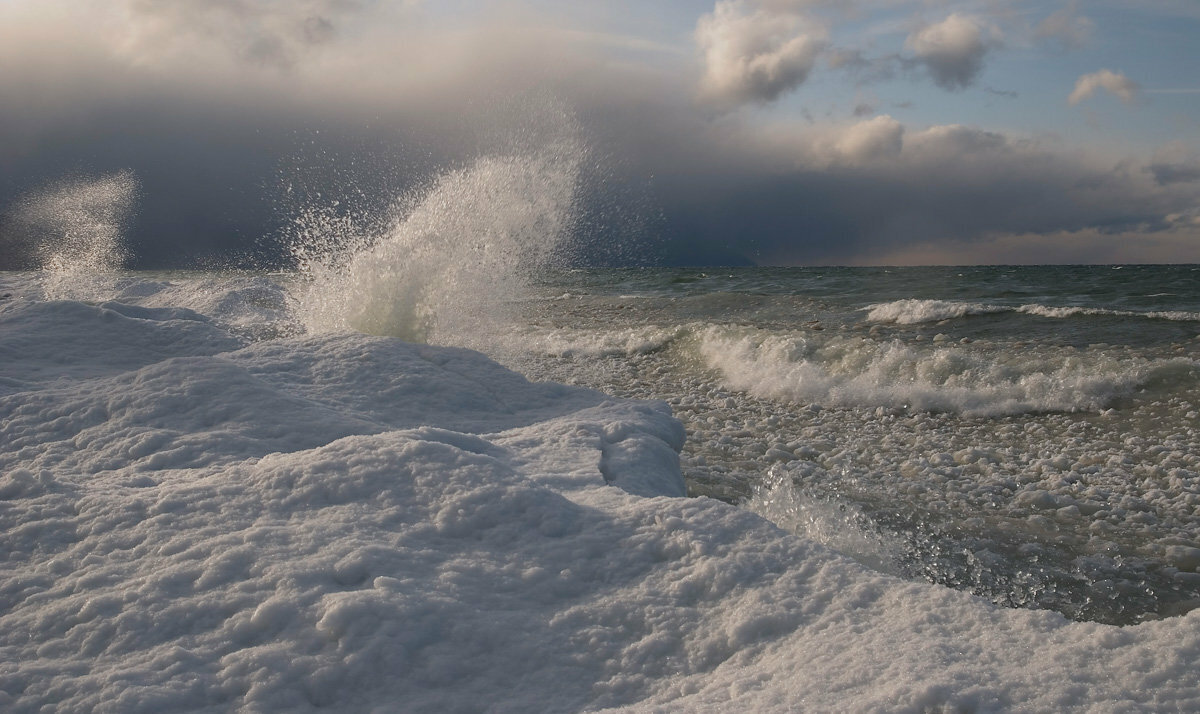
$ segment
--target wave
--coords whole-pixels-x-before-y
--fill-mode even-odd
[[[353,330],[423,342],[481,347],[510,326],[516,305],[536,273],[554,262],[563,250],[574,218],[576,186],[585,149],[570,131],[533,151],[481,157],[468,167],[445,172],[426,192],[399,202],[395,217],[380,235],[370,235],[351,222],[332,220],[317,210],[299,219],[306,232],[293,248],[308,285],[299,298],[299,315],[310,332]]]
[[[909,411],[951,412],[973,417],[989,417],[1025,413],[1099,411],[1147,386],[1174,381],[1192,381],[1200,378],[1200,363],[1184,358],[1161,360],[1119,358],[1111,353],[1091,353],[1059,348],[1002,352],[987,348],[912,346],[897,341],[881,342],[863,338],[834,336],[830,338],[781,334],[750,328],[711,328],[701,333],[698,348],[705,366],[718,371],[727,387],[766,399],[844,407],[871,407]]]
[[[1173,321],[1200,321],[1200,312],[1178,311],[1134,311],[1076,306],[1049,306],[1038,304],[1029,304],[1018,306],[1007,306],[982,303],[921,299],[902,299],[895,301],[870,305],[862,309],[868,313],[865,321],[879,323],[905,325],[926,323],[971,316],[1004,313],[1018,313],[1047,318],[1062,319],[1083,316],[1107,316],[1140,318]]]
[[[1145,312],[1079,307],[1052,307],[1035,304],[1021,306],[1015,310],[1022,313],[1050,318],[1068,318],[1080,316],[1104,316],[1127,317],[1153,319],[1171,321],[1200,321],[1200,312],[1176,311],[1149,311]]]
[[[830,548],[852,558],[875,571],[901,576],[903,571],[899,564],[903,556],[901,544],[894,534],[888,533],[857,507],[829,496],[806,493],[795,485],[791,474],[786,468],[776,465],[766,472],[763,482],[755,484],[751,496],[741,505],[787,531]]]
[[[600,358],[605,357],[628,357],[656,352],[665,348],[688,331],[683,327],[662,327],[649,326],[622,330],[589,330],[565,328],[546,331],[534,331],[516,335],[522,350],[554,357]]]
[[[867,321],[880,323],[903,324],[916,324],[963,317],[969,315],[975,315],[1008,312],[1013,308],[976,303],[936,300],[912,299],[904,299],[890,302],[871,305],[863,309],[868,311]]]
[[[42,288],[47,299],[102,300],[109,297],[115,272],[121,269],[127,258],[124,231],[137,203],[139,184],[132,171],[122,171],[91,179],[78,177],[62,180],[45,189],[22,197],[14,208],[15,228],[25,241],[35,263],[41,270]]]
[[[890,532],[849,504],[796,490],[786,469],[776,469],[752,507],[803,538],[796,538],[748,511],[708,498],[684,499],[678,455],[685,433],[664,404],[613,399],[589,390],[527,380],[476,353],[354,334],[292,337],[245,346],[190,309],[15,300],[0,310],[0,330],[22,335],[24,364],[0,358],[0,375],[27,382],[24,393],[0,397],[0,482],[6,569],[0,636],[6,659],[0,702],[12,711],[307,709],[329,706],[367,710],[476,709],[484,700],[503,710],[972,710],[998,701],[1015,710],[1053,710],[1067,700],[1084,709],[1194,708],[1197,614],[1120,628],[1071,622],[1051,613],[996,608],[969,594],[877,574],[809,539],[814,538],[884,569],[897,559]],[[1194,548],[1168,545],[1168,556],[1194,570]],[[797,355],[823,346],[794,344]]]

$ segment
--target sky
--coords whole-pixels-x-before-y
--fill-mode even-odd
[[[139,189],[126,232],[128,267],[189,267],[277,263],[294,217],[316,204],[357,216],[380,212],[445,172],[484,156],[528,149],[567,123],[587,147],[579,198],[579,261],[610,264],[799,265],[1200,262],[1200,26],[1200,4],[1191,0],[851,0],[503,1],[429,0],[0,0],[0,269],[28,265],[30,228],[21,207],[72,182],[133,176]]]

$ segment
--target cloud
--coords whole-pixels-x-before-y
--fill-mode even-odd
[[[1180,142],[1172,142],[1156,151],[1146,169],[1154,178],[1157,184],[1161,186],[1167,186],[1173,184],[1187,184],[1200,182],[1200,153]]]
[[[1200,182],[1200,161],[1193,160],[1185,162],[1158,162],[1150,164],[1147,168],[1152,174],[1159,185],[1165,185],[1177,183],[1187,183]]]
[[[962,125],[940,125],[922,129],[902,127],[885,117],[842,128],[782,126],[750,130],[732,147],[693,170],[687,208],[668,206],[667,216],[689,218],[678,230],[709,246],[738,235],[737,250],[761,263],[860,264],[923,261],[940,249],[970,264],[973,246],[978,246],[978,260],[989,261],[988,245],[1004,236],[1026,236],[1021,245],[1036,245],[1032,236],[1046,235],[1047,252],[1082,263],[1095,259],[1084,240],[1072,241],[1070,250],[1057,251],[1051,243],[1062,235],[1124,235],[1129,242],[1123,255],[1136,251],[1136,234],[1151,238],[1174,228],[1167,217],[1195,206],[1199,193],[1188,186],[1160,187],[1138,166],[1118,166],[1084,153],[1068,153],[1055,145]],[[707,187],[695,177],[720,171],[721,180]]]
[[[861,263],[876,265],[956,265],[979,264],[1005,265],[1137,264],[1200,263],[1200,230],[1192,226],[1147,234],[1139,231],[1115,232],[1092,229],[1046,233],[1005,234],[973,240],[910,244],[901,250],[874,255],[872,261]]]
[[[1011,151],[1010,142],[1003,134],[961,125],[954,124],[933,126],[913,136],[911,144],[912,151],[925,160],[948,161],[952,164],[962,163],[982,154],[997,155]]]
[[[700,263],[862,263],[944,248],[968,263],[972,248],[1005,235],[1164,234],[1200,203],[1200,188],[1175,153],[1121,167],[1082,152],[975,127],[906,125],[887,115],[842,123],[819,119],[784,121],[753,111],[714,114],[695,105],[695,66],[687,55],[645,50],[573,17],[571,4],[550,22],[535,13],[501,21],[491,14],[433,17],[385,3],[223,0],[224,10],[118,0],[101,8],[87,0],[49,0],[14,5],[0,2],[0,82],[5,128],[0,134],[0,213],[16,198],[73,172],[95,176],[131,169],[141,182],[141,202],[129,237],[130,267],[183,267],[248,252],[266,262],[280,256],[263,237],[273,235],[312,200],[370,212],[482,154],[511,152],[538,142],[566,114],[591,147],[580,195],[582,253],[588,261]],[[740,17],[792,18],[779,48],[799,34],[819,38],[800,3],[773,0],[773,4],[732,3]],[[725,101],[763,101],[765,89],[748,80],[731,85]],[[256,57],[246,49],[261,37],[278,39],[280,52]],[[13,265],[0,242],[0,268]]]
[[[222,0],[218,2],[203,2],[172,0],[126,0],[127,22],[124,29],[123,50],[133,61],[153,61],[165,55],[196,58],[210,55],[213,49],[227,53],[234,61],[286,70],[318,48],[335,40],[341,26],[368,12],[366,5],[358,0]],[[412,7],[412,3],[400,3],[401,7]]]
[[[1103,69],[1097,72],[1083,75],[1079,77],[1067,100],[1068,104],[1074,106],[1089,98],[1099,89],[1103,89],[1111,93],[1127,104],[1135,103],[1140,91],[1140,86],[1122,73],[1115,73],[1107,69]]]
[[[702,97],[718,105],[733,106],[750,102],[766,103],[797,87],[807,79],[826,40],[826,31],[794,9],[793,4],[776,2],[764,5],[754,5],[746,0],[718,0],[712,13],[700,17],[695,32],[695,41],[701,53],[704,69],[700,87]]]
[[[1078,0],[1073,0],[1070,4],[1048,16],[1034,27],[1034,38],[1046,41],[1058,41],[1065,49],[1077,49],[1087,44],[1094,32],[1095,24],[1091,19],[1078,13]]]
[[[889,115],[881,115],[858,123],[847,128],[837,140],[834,146],[840,156],[849,161],[855,163],[898,156],[903,146],[904,126]]]
[[[861,50],[831,47],[824,53],[826,65],[831,69],[846,71],[855,77],[857,83],[866,84],[887,82],[896,78],[898,69],[902,69],[906,62],[900,55],[894,54],[881,57],[868,57]]]
[[[993,26],[982,26],[978,20],[971,17],[953,13],[940,23],[927,26],[909,35],[904,47],[913,54],[914,60],[926,68],[937,85],[948,90],[960,90],[969,86],[982,71],[985,57],[990,50],[1001,42],[1001,33]]]

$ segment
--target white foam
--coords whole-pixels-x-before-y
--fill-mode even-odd
[[[1054,319],[1064,319],[1083,316],[1137,317],[1149,319],[1171,320],[1171,322],[1200,322],[1200,312],[1190,312],[1178,310],[1154,311],[1111,310],[1103,307],[1053,306],[1033,304],[1016,307],[1001,305],[989,305],[982,302],[963,302],[951,300],[928,300],[906,299],[866,306],[866,322],[901,325],[913,325],[982,314],[992,314],[1004,312],[1016,312]]]
[[[95,305],[71,301],[40,302],[16,298],[0,303],[0,326],[5,337],[0,342],[0,378],[0,394],[30,388],[64,378],[83,378],[113,375],[176,356],[211,355],[240,347],[244,343],[212,324],[207,317],[183,308],[149,309],[115,303]]]
[[[866,320],[871,322],[909,325],[927,322],[934,322],[966,316],[1011,311],[1010,308],[979,303],[920,299],[904,299],[890,302],[871,305],[864,309],[868,311]]]
[[[587,358],[629,356],[651,353],[660,350],[685,333],[684,328],[648,326],[623,330],[588,330],[565,328],[532,331],[519,337],[523,350],[559,357],[582,357]]]
[[[1099,316],[1138,317],[1171,321],[1200,321],[1200,313],[1183,311],[1131,311],[1071,306],[1063,307],[1052,307],[1036,304],[1027,304],[1017,308],[1018,312],[1049,318],[1061,319],[1082,316]]]
[[[943,347],[919,347],[895,341],[882,342],[856,337],[793,336],[750,329],[712,327],[701,333],[698,350],[706,365],[719,371],[727,387],[769,399],[834,406],[875,407],[955,412],[969,416],[990,416],[1031,412],[1100,410],[1112,400],[1166,375],[1195,379],[1197,362],[1183,358],[1171,360],[1121,359],[1102,351],[1092,354],[1049,348],[1043,351],[1024,350],[1005,353],[980,344]]]
[[[1015,312],[1053,319],[1064,319],[1082,316],[1102,316],[1129,317],[1175,321],[1200,321],[1200,313],[1184,311],[1134,311],[1076,306],[1049,306],[1038,304],[1027,304],[1016,307],[984,303],[920,299],[904,299],[890,302],[874,304],[862,309],[867,311],[866,321],[887,324],[911,325],[979,315]]]
[[[187,279],[119,281],[112,300],[151,307],[182,306],[204,314],[220,325],[252,339],[258,339],[295,334],[303,331],[303,326],[297,323],[293,311],[294,298],[285,286],[262,275],[229,274],[212,277],[201,274],[189,274]]]
[[[780,711],[1078,710],[1200,707],[1193,665],[1200,653],[1200,613],[1123,628],[1071,622],[1053,613],[1002,609],[963,593],[885,576],[731,505],[679,497],[681,428],[661,403],[611,400],[593,391],[529,382],[469,350],[406,344],[389,338],[327,334],[270,341],[216,354],[199,348],[191,312],[52,304],[6,309],[39,321],[43,360],[74,330],[92,340],[91,360],[117,349],[148,358],[38,381],[0,359],[0,375],[26,379],[26,391],[0,398],[0,707],[15,712],[309,711],[328,706],[353,711],[591,710]],[[178,332],[179,341],[163,340],[163,326]]]

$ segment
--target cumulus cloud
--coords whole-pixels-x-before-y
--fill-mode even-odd
[[[1079,77],[1067,100],[1068,104],[1074,106],[1091,97],[1097,90],[1103,89],[1111,93],[1125,103],[1130,104],[1135,103],[1140,91],[1140,86],[1120,72],[1115,73],[1107,69],[1103,69],[1097,72],[1083,75]]]
[[[889,115],[881,115],[850,126],[843,132],[834,145],[839,155],[852,162],[858,163],[871,160],[878,160],[899,155],[903,146],[904,126]]]
[[[721,105],[732,106],[749,102],[769,102],[800,85],[807,79],[826,40],[825,30],[797,11],[793,4],[778,2],[756,5],[744,0],[718,0],[712,13],[700,17],[695,32],[695,40],[702,56],[704,72],[701,82],[702,97]]]
[[[1035,38],[1045,41],[1055,41],[1068,49],[1077,49],[1087,44],[1094,31],[1095,23],[1089,18],[1079,13],[1077,0],[1073,2],[1048,16],[1035,26],[1034,31]]]
[[[908,35],[904,47],[913,54],[914,60],[926,68],[937,85],[948,90],[960,90],[969,86],[982,71],[986,54],[1001,42],[1001,33],[993,26],[985,26],[973,17],[953,13],[940,23],[929,25]]]
[[[999,154],[1011,150],[1009,140],[1003,135],[998,133],[956,124],[934,126],[913,135],[910,144],[913,151],[925,159],[954,161],[957,156],[959,161],[969,161],[973,157],[984,153]]]

